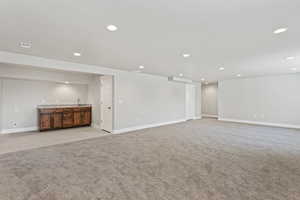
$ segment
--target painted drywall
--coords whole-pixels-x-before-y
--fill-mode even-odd
[[[134,127],[148,127],[159,124],[165,124],[171,122],[179,121],[185,119],[185,85],[180,83],[169,82],[166,77],[156,76],[147,74],[130,72],[112,69],[99,66],[74,63],[38,57],[0,51],[0,62],[24,66],[33,66],[41,69],[62,70],[89,73],[97,75],[113,75],[115,80],[114,89],[114,94],[115,98],[114,105],[114,114],[115,118],[114,125],[114,129],[119,131],[125,129],[130,130]],[[196,84],[196,113],[197,117],[201,117],[201,84]]]
[[[300,104],[299,106],[300,98],[300,74],[292,74],[290,75],[272,76],[238,79],[221,81],[219,82],[218,93],[219,117],[222,119],[230,119],[253,122],[259,122],[283,125],[298,126],[300,127]]]
[[[202,85],[202,115],[207,116],[217,116],[218,114],[218,85],[217,83],[213,83],[215,84]]]
[[[115,127],[117,130],[151,124],[156,124],[165,122],[174,121],[185,119],[185,85],[180,83],[170,82],[166,77],[162,77],[144,74],[122,72],[115,76]]]
[[[100,126],[100,114],[99,99],[100,91],[99,93],[100,84],[97,80],[98,75],[94,75],[82,73],[74,72],[68,72],[61,70],[52,70],[35,67],[25,66],[21,66],[10,64],[5,64],[1,63],[0,66],[0,80],[8,79],[15,80],[22,80],[41,81],[44,88],[46,83],[46,85],[50,85],[51,90],[48,90],[49,93],[41,92],[39,90],[37,96],[42,95],[49,97],[49,99],[44,101],[36,97],[34,101],[41,103],[45,102],[45,104],[70,103],[77,103],[75,96],[83,96],[80,94],[74,94],[79,91],[77,85],[79,84],[88,85],[88,97],[81,98],[81,103],[89,103],[93,105],[93,118],[93,124],[96,128]],[[66,81],[72,84],[67,86],[56,84],[59,83],[63,83]],[[0,116],[0,124],[4,123],[7,124],[2,118],[1,120],[2,114]],[[17,124],[21,125],[15,128],[25,129],[25,131],[27,127],[19,127],[23,125],[19,123]],[[2,102],[0,105],[0,113],[2,113],[1,107],[3,104]],[[35,90],[36,86],[33,86],[33,90]],[[57,97],[58,93],[61,96]],[[18,89],[18,87],[11,89]],[[40,83],[39,81],[34,83]],[[1,103],[1,95],[0,97],[0,101]],[[87,98],[87,102],[84,100]],[[0,129],[1,131],[1,124]]]
[[[17,129],[24,128],[37,127],[37,105],[44,104],[76,104],[79,97],[81,103],[86,103],[88,94],[88,85],[70,84],[61,84],[52,82],[44,81],[26,80],[1,78],[2,84],[2,110],[1,114],[2,118],[2,131],[9,129]]]
[[[5,78],[23,79],[26,80],[33,80],[48,81],[62,83],[66,81],[76,84],[89,84],[92,78],[92,75],[88,74],[71,72],[67,72],[62,70],[52,70],[35,67],[25,66],[19,66],[10,64],[6,64],[0,63],[0,77]]]

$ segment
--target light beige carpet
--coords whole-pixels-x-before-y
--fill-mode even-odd
[[[76,142],[20,152],[0,155],[0,200],[6,200],[300,200],[300,131],[296,130],[237,124],[220,122],[213,120],[197,120],[184,123],[118,135],[114,135]]]

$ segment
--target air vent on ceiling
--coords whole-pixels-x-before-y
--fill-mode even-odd
[[[193,81],[189,79],[183,78],[172,76],[173,77],[168,77],[168,80],[171,81],[185,83],[189,83],[189,84],[193,83]]]
[[[20,45],[20,47],[29,49],[30,47],[31,49],[32,44],[29,42],[21,42]]]

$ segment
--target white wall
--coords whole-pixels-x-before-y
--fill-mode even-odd
[[[300,74],[294,74],[292,75],[272,76],[240,79],[221,81],[219,83],[219,116],[221,119],[238,120],[253,122],[259,122],[277,125],[295,126],[300,128]]]
[[[151,75],[126,72],[121,72],[115,76],[115,129],[119,130],[131,127],[136,127],[167,122],[173,121],[184,120],[185,118],[185,85],[180,83],[171,82],[165,77],[155,76]]]
[[[2,110],[1,114],[2,122],[2,132],[8,129],[29,128],[37,127],[37,105],[46,104],[74,104],[77,102],[77,98],[81,98],[81,103],[86,103],[87,101],[88,85],[77,85],[70,84],[68,85],[44,81],[27,80],[11,79],[1,78],[2,84]]]
[[[218,114],[218,85],[217,83],[213,83],[215,84],[202,85],[202,114],[206,116],[217,116]]]
[[[23,66],[18,66],[10,64],[4,64],[0,63],[0,77],[5,78],[23,79],[26,80],[36,80],[47,81],[63,83],[63,82],[67,81],[71,83],[78,84],[89,84],[92,77],[92,75],[81,73],[70,72],[59,70],[52,70],[35,67]]]
[[[45,69],[34,67],[24,66],[20,66],[9,64],[0,64],[0,132],[13,132],[14,130],[32,130],[37,127],[37,115],[36,106],[42,104],[72,104],[77,103],[77,99],[80,98],[80,103],[87,103],[88,93],[88,86],[92,81],[92,75],[87,74]],[[62,83],[66,81],[72,83],[68,85]]]
[[[150,125],[160,124],[183,120],[185,119],[185,85],[180,83],[170,82],[165,77],[116,70],[99,66],[74,63],[38,57],[0,51],[0,62],[4,63],[8,63],[16,65],[20,65],[25,68],[28,66],[33,66],[41,69],[62,70],[88,73],[92,73],[96,75],[113,75],[115,80],[114,89],[115,100],[114,105],[114,114],[115,118],[114,125],[114,129],[118,131],[119,130],[130,129],[136,127],[146,127]],[[201,84],[196,84],[196,116],[201,118]]]

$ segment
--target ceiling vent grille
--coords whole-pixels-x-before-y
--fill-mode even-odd
[[[184,83],[192,84],[194,82],[192,80],[184,78],[177,77],[171,76],[173,77],[168,77],[169,82],[170,81]]]

